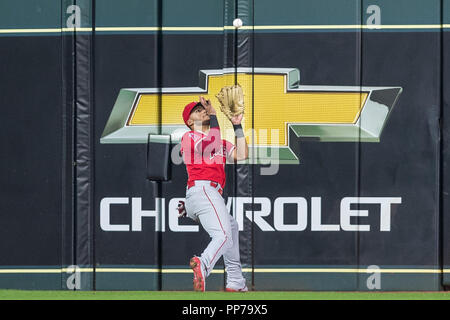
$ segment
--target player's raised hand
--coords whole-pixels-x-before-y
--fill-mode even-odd
[[[234,116],[229,120],[231,121],[233,125],[237,125],[241,124],[243,118],[243,114],[239,114],[239,115]]]
[[[206,100],[203,96],[200,96],[199,99],[200,102],[203,106],[208,114],[209,115],[216,115],[216,112],[209,99]]]

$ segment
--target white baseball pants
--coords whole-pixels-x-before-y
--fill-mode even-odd
[[[238,225],[233,216],[228,213],[224,199],[218,191],[219,187],[215,188],[210,185],[210,181],[196,181],[195,186],[190,187],[186,193],[186,200],[185,205],[188,217],[200,223],[212,239],[199,258],[201,260],[205,277],[209,276],[219,258],[223,255],[227,276],[227,288],[231,288],[237,290],[243,288],[246,284],[245,279],[242,274],[239,251],[239,230]]]

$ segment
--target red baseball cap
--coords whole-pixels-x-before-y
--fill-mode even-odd
[[[189,118],[191,111],[192,113],[193,108],[200,104],[199,102],[190,102],[192,103],[187,104],[184,109],[182,114],[183,118],[184,121],[186,125],[188,125],[187,122]]]

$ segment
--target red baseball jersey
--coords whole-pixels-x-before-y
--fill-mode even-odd
[[[221,139],[219,128],[211,128],[209,134],[207,135],[199,131],[190,131],[185,133],[181,140],[181,151],[188,175],[188,183],[197,180],[209,180],[219,183],[224,189],[226,180],[225,171],[225,166],[227,157],[230,157],[235,147],[233,144],[226,140]]]

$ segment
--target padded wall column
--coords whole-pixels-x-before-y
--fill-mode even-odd
[[[92,290],[94,285],[92,280],[93,254],[93,215],[94,211],[93,206],[93,161],[93,124],[92,120],[93,112],[93,95],[94,91],[93,84],[93,15],[92,11],[95,6],[95,1],[82,0],[76,2],[81,14],[81,28],[75,28],[74,40],[75,46],[74,57],[75,89],[74,93],[75,105],[75,149],[74,154],[75,198],[75,226],[76,236],[75,245],[76,259],[75,264],[87,272],[82,272],[80,290]]]
[[[448,27],[450,23],[450,0],[443,0],[442,14],[443,24],[445,26],[441,32],[442,48],[441,54],[442,58],[442,83],[441,88],[442,92],[441,121],[442,131],[441,140],[441,194],[442,200],[441,205],[441,213],[442,249],[442,261],[444,270],[450,269],[450,30]],[[444,271],[443,276],[443,285],[450,286],[450,273]]]

